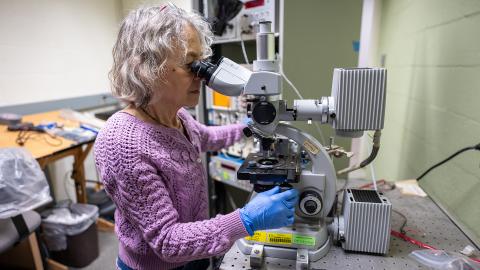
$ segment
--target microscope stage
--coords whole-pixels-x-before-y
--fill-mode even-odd
[[[248,180],[253,184],[269,184],[294,183],[298,181],[298,176],[300,173],[298,159],[296,156],[281,156],[283,155],[269,157],[265,157],[258,153],[253,153],[248,156],[239,169],[237,173],[237,179],[242,180]]]

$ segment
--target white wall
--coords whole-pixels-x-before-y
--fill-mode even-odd
[[[129,11],[138,7],[142,5],[148,5],[146,6],[155,5],[159,5],[165,3],[170,2],[181,8],[185,10],[190,11],[192,10],[192,0],[122,0],[123,11],[124,15],[127,15]]]
[[[109,92],[109,84],[107,75],[112,63],[111,51],[122,16],[122,0],[0,0],[0,106],[12,105],[83,96]]]

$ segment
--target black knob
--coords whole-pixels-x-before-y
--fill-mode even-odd
[[[267,125],[271,123],[275,120],[276,116],[276,111],[275,107],[272,103],[264,101],[262,102],[258,102],[254,107],[252,112],[252,116],[255,120],[258,123],[262,125]]]
[[[307,200],[309,201],[306,201],[304,205],[305,209],[307,212],[307,213],[311,214],[315,213],[315,210],[316,212],[318,206],[316,202],[311,200]]]
[[[308,216],[312,216],[316,215],[321,211],[322,207],[322,200],[321,195],[317,192],[313,190],[308,190],[303,192],[300,196],[300,200],[299,204],[301,212],[306,215]]]
[[[249,129],[251,128],[245,127],[243,130],[244,135],[247,137],[251,137],[253,134],[253,132]]]
[[[261,143],[262,150],[266,151],[270,150],[272,145],[275,141],[274,139],[268,138],[261,138],[260,141],[260,145]]]

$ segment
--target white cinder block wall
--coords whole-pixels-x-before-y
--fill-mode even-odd
[[[122,17],[122,4],[120,0],[41,0],[0,0],[0,106],[12,105],[84,96],[94,94],[105,93],[109,91],[107,73],[111,65],[111,48],[116,36],[118,25]]]
[[[0,106],[4,106],[55,100],[110,92],[107,74],[112,62],[111,49],[116,37],[118,26],[123,16],[122,2],[118,0],[44,0],[40,1],[36,0],[0,0]],[[70,197],[75,198],[75,193],[68,173],[72,168],[73,158],[65,158],[50,166],[49,171],[52,177],[52,185],[56,199],[61,200]],[[86,163],[86,176],[90,179],[97,179],[91,154]]]
[[[382,146],[375,163],[379,179],[398,180],[419,177],[426,169],[449,156],[461,148],[479,143],[480,137],[480,111],[479,107],[480,63],[480,1],[473,1],[426,0],[428,1],[384,0],[382,4],[379,41],[378,63],[383,59],[388,72],[385,126],[382,136]],[[421,180],[421,185],[434,200],[441,205],[478,246],[480,242],[480,180],[479,165],[480,155],[479,151],[470,151],[455,158],[434,170]]]

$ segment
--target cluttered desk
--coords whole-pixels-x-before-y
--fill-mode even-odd
[[[73,156],[72,178],[74,179],[77,203],[87,204],[86,184],[84,162],[92,147],[97,134],[98,126],[103,122],[95,119],[85,119],[86,116],[71,110],[60,110],[23,116],[9,115],[2,115],[2,125],[0,125],[0,148],[10,148],[3,152],[6,156],[14,150],[26,150],[31,159],[37,161],[40,169],[45,169],[47,165],[65,157]],[[0,242],[0,250],[9,250],[6,254],[14,260],[5,262],[6,256],[2,257],[0,264],[11,263],[17,264],[21,262],[30,265],[17,257],[29,249],[34,259],[35,269],[43,269],[35,233],[28,233],[35,229],[36,224],[24,231],[20,231],[21,224],[29,224],[29,212],[34,220],[39,219],[38,214],[29,210],[39,208],[50,202],[51,198],[47,200],[37,199],[35,204],[19,209],[14,205],[11,211],[21,211],[19,215],[12,218],[12,220],[22,220],[18,224],[14,222],[19,238],[15,240],[15,229],[10,232],[11,237],[4,237]],[[10,244],[9,240],[18,241],[22,239],[24,234],[29,234],[28,241],[28,247],[9,249]],[[98,217],[96,221],[98,229],[113,231],[113,223]],[[49,258],[46,261],[50,269],[68,269],[65,265]],[[8,231],[5,224],[10,224],[7,219],[3,219],[3,232]],[[19,159],[17,164],[27,164],[27,159]],[[4,155],[4,163],[12,160]],[[47,195],[41,198],[51,197]],[[8,210],[8,204],[4,210]],[[85,262],[74,262],[83,264]],[[16,202],[20,201],[17,197]],[[96,128],[92,123],[97,125]]]
[[[75,182],[75,189],[78,203],[86,203],[87,199],[86,194],[86,184],[84,166],[84,161],[91,149],[95,138],[96,132],[89,127],[82,128],[80,122],[72,119],[68,115],[61,116],[61,111],[47,112],[23,116],[21,121],[15,121],[7,125],[0,125],[0,148],[13,147],[23,147],[29,151],[38,162],[43,170],[48,164],[65,157],[70,156],[74,157],[72,176]]]

